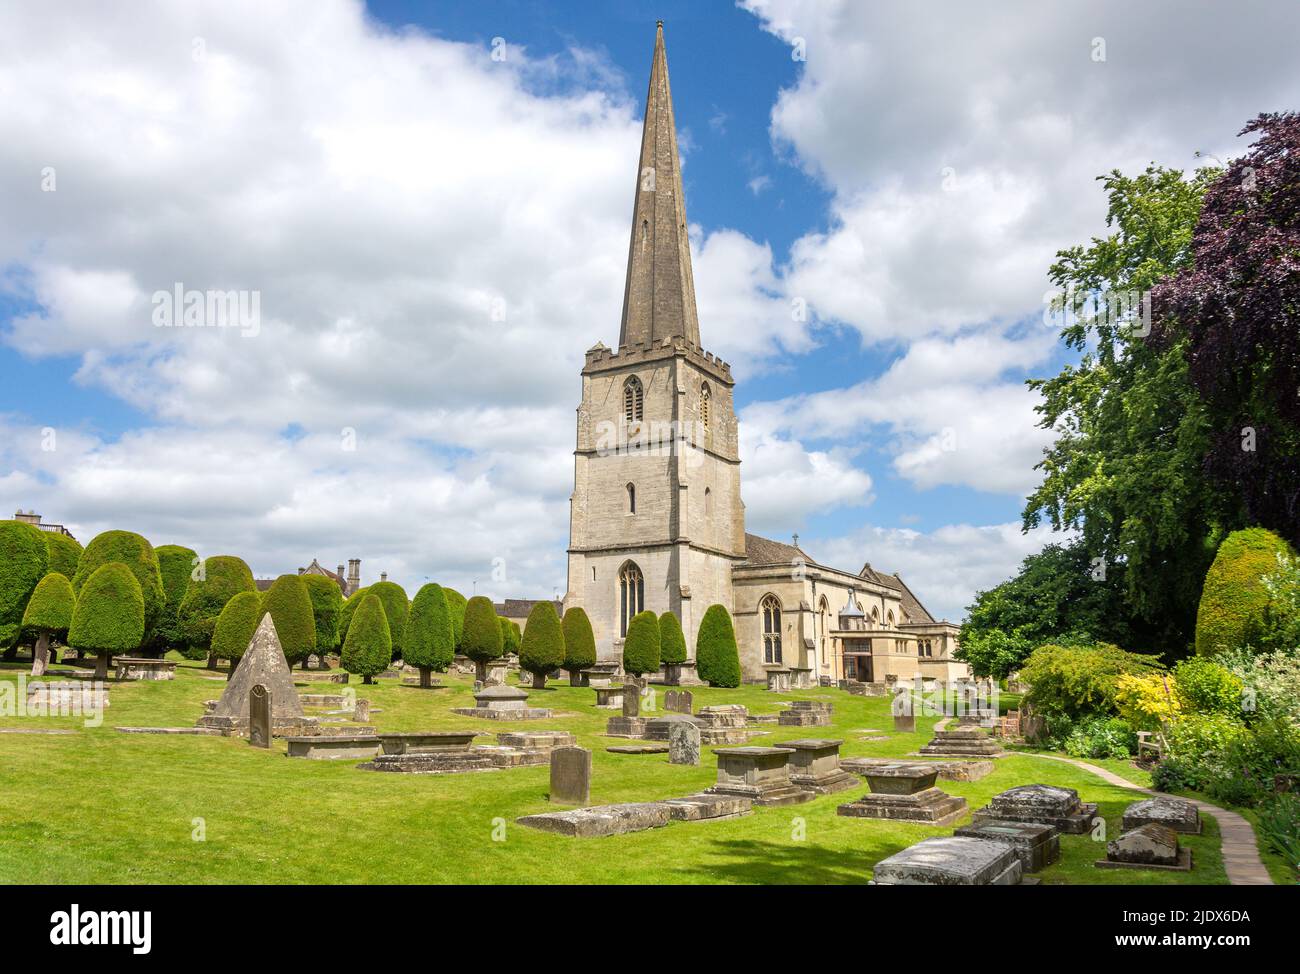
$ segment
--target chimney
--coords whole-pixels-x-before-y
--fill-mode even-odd
[[[297,574],[300,576],[304,575],[306,570],[305,568],[300,566],[297,570]]]
[[[340,563],[337,568],[337,574],[341,580],[345,578],[345,568],[344,564]]]
[[[349,593],[354,592],[360,588],[360,559],[350,559],[348,563],[348,574],[347,578]]]
[[[380,577],[380,581],[387,581],[387,571],[382,571]]]

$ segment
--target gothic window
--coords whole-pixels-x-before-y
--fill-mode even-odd
[[[892,629],[894,626],[894,615],[891,609],[887,614],[887,626]]]
[[[620,606],[620,636],[625,637],[630,619],[644,609],[644,578],[638,566],[629,561],[624,565],[619,574]]]
[[[642,384],[636,376],[632,376],[624,383],[624,408],[625,418],[628,423],[634,423],[642,420],[644,413],[644,397]]]
[[[632,514],[636,514],[636,489],[634,484],[629,483],[626,485],[627,499],[627,513]]]
[[[871,628],[879,628],[879,613],[877,608],[873,606],[871,614]]]
[[[700,414],[701,422],[703,429],[708,431],[710,424],[711,390],[706,382],[702,387],[701,391]]]
[[[766,595],[760,603],[760,610],[763,621],[763,632],[764,660],[765,664],[780,664],[782,660],[781,635],[781,610],[779,600],[773,595]]]

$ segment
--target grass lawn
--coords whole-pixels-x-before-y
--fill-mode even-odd
[[[70,727],[74,736],[0,734],[0,882],[19,883],[865,883],[875,862],[923,838],[952,830],[836,816],[835,807],[861,793],[851,791],[723,822],[684,823],[624,836],[579,841],[517,827],[516,817],[547,810],[548,769],[543,766],[470,774],[427,776],[359,772],[353,763],[288,760],[281,741],[266,752],[235,738],[121,734],[114,725],[190,726],[225,687],[199,664],[181,661],[175,681],[115,684],[103,727],[83,728],[79,719],[0,717],[0,728]],[[595,710],[593,690],[563,686],[533,693],[530,702],[559,712],[551,720],[505,723],[450,715],[450,707],[472,705],[469,680],[445,673],[443,689],[423,690],[388,680],[356,691],[383,711],[371,719],[380,731],[476,728],[488,734],[511,729],[566,729],[594,753],[593,804],[685,796],[714,783],[716,761],[707,747],[703,767],[670,766],[665,756],[610,755],[603,748],[624,742],[602,736],[609,712]],[[776,694],[749,687],[736,690],[693,688],[696,706],[742,702],[754,713],[776,712],[780,701],[806,697],[834,702],[834,726],[827,728],[766,727],[751,743],[768,744],[809,736],[844,738],[843,756],[902,756],[926,743],[930,733],[894,734],[886,698],[859,698],[832,688]],[[1207,817],[1203,836],[1183,838],[1195,851],[1192,873],[1093,869],[1105,846],[1087,836],[1062,837],[1063,860],[1040,874],[1045,884],[1225,883],[1215,822]],[[1038,781],[1077,788],[1084,800],[1097,801],[1114,838],[1124,806],[1139,796],[1065,764],[1023,756],[1001,759],[994,774],[976,783],[939,782],[945,791],[965,797],[973,810],[1007,787]],[[14,682],[27,664],[0,667],[0,681]],[[198,818],[206,834],[202,842],[193,838]],[[312,689],[336,693],[341,687],[321,683]]]

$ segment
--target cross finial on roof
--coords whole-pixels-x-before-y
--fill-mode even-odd
[[[792,534],[792,540],[793,546],[797,548],[799,541],[799,537],[797,533]]]

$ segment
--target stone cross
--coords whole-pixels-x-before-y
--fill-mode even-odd
[[[700,762],[701,742],[701,730],[695,723],[688,721],[674,721],[669,727],[669,760],[671,764],[699,766]]]
[[[270,749],[271,744],[272,730],[272,699],[270,691],[265,684],[258,683],[251,688],[249,698],[249,741],[252,746]]]
[[[549,800],[553,803],[586,806],[590,801],[591,761],[591,752],[585,748],[566,746],[552,749],[550,760],[550,789]]]

